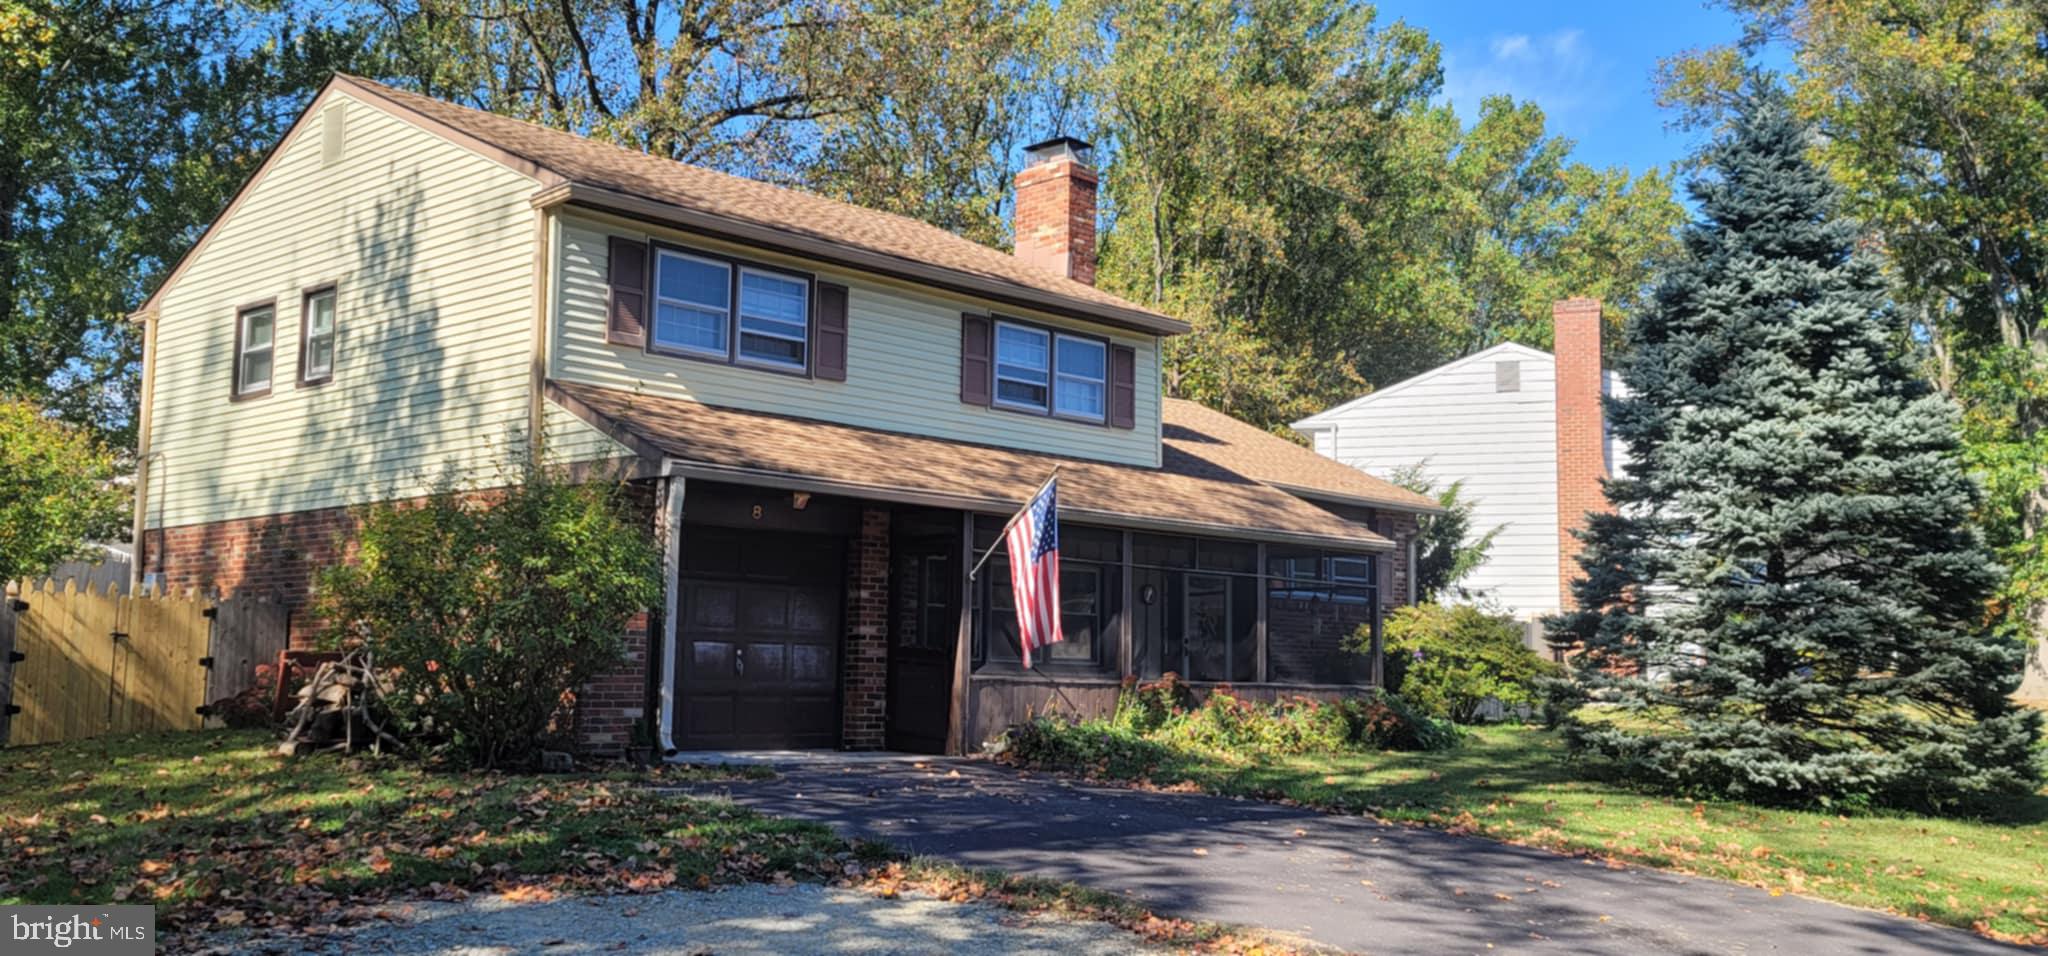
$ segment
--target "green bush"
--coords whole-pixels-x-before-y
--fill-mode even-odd
[[[580,688],[621,661],[626,620],[660,598],[660,557],[647,524],[629,517],[618,486],[565,484],[536,469],[519,484],[490,495],[437,494],[423,504],[374,506],[363,516],[359,563],[331,568],[321,576],[317,606],[336,643],[361,641],[379,666],[395,669],[395,690],[387,699],[404,727],[480,767],[528,763]]]
[[[1423,604],[1400,608],[1387,619],[1385,631],[1386,685],[1426,714],[1464,723],[1475,721],[1486,699],[1495,698],[1510,711],[1541,705],[1543,681],[1561,675],[1562,669],[1523,644],[1520,625],[1508,617],[1488,614],[1472,607]]]
[[[1059,716],[1040,717],[1012,727],[998,746],[1006,759],[1029,766],[1080,771],[1114,777],[1145,778],[1176,762],[1221,758],[1234,761],[1267,757],[1365,750],[1442,750],[1458,744],[1458,731],[1449,721],[1425,715],[1395,694],[1374,690],[1333,702],[1296,696],[1263,703],[1236,697],[1226,686],[1213,689],[1198,704],[1193,690],[1171,673],[1158,680],[1143,683],[1128,679],[1113,715],[1079,721]]]

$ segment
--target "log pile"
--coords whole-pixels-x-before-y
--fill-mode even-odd
[[[383,692],[368,653],[358,648],[343,655],[340,660],[322,662],[295,695],[298,703],[285,717],[290,728],[278,749],[281,754],[292,756],[327,750],[350,752],[366,749],[380,754],[384,745],[400,746],[400,742],[385,730],[381,721]]]

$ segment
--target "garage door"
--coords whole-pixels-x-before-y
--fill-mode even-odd
[[[679,639],[680,746],[686,749],[784,749],[837,747],[840,725],[837,702],[838,588],[834,583],[685,580]]]

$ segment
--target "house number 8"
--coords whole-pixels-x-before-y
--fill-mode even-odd
[[[753,519],[758,520],[763,517],[763,509],[761,505],[757,504],[752,507],[752,515]]]

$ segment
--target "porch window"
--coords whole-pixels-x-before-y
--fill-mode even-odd
[[[1034,669],[1080,676],[1114,677],[1118,664],[1117,618],[1121,592],[1121,533],[1061,523],[1061,622],[1064,641],[1034,653]],[[999,547],[977,578],[973,654],[976,671],[1021,669],[1021,649],[1006,551]],[[977,548],[992,546],[1001,527],[1001,519],[976,521]]]
[[[1371,680],[1371,656],[1357,649],[1377,643],[1379,623],[1375,557],[1308,551],[1270,550],[1266,597],[1268,625],[1268,678],[1274,682],[1314,684],[1361,684]]]
[[[657,347],[725,359],[728,353],[728,330],[731,290],[731,267],[725,263],[685,255],[663,248],[657,257],[656,304],[652,343]]]
[[[275,306],[266,304],[244,309],[238,313],[234,396],[238,398],[253,398],[270,392],[274,368]]]

